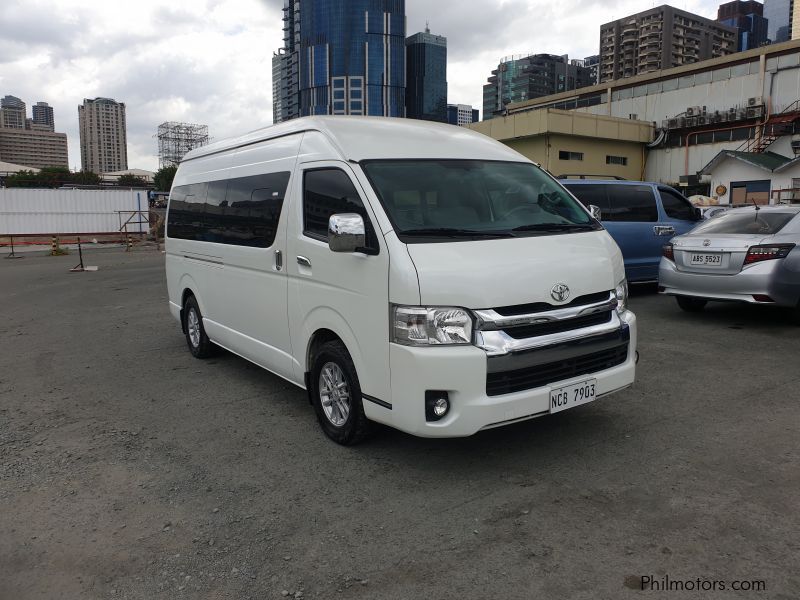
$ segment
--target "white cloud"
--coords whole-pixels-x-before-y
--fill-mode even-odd
[[[129,167],[157,169],[156,126],[170,120],[208,124],[211,137],[219,139],[264,126],[272,122],[271,61],[273,51],[282,46],[281,0],[171,0],[168,6],[160,0],[12,0],[3,0],[0,6],[3,35],[0,39],[0,95],[13,94],[31,104],[43,100],[54,106],[57,130],[68,133],[70,166],[80,167],[77,107],[84,98],[111,97],[127,104]],[[567,54],[576,59],[597,53],[600,24],[655,6],[651,1],[623,0],[608,2],[572,0],[464,0],[457,2],[406,1],[408,34],[422,30],[428,20],[433,33],[448,36],[448,67],[449,101],[481,106],[483,84],[502,56],[534,52]],[[707,1],[691,0],[678,7],[713,18],[718,4]]]

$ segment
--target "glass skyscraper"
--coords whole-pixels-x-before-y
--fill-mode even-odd
[[[791,24],[792,11],[794,0],[764,0],[763,16],[768,20],[768,37],[774,43],[782,42],[792,39]]]
[[[443,122],[448,122],[446,69],[447,59],[447,41],[445,37],[431,34],[427,26],[425,31],[411,36],[406,40],[406,117]]]
[[[367,115],[405,117],[405,0],[284,0],[284,47],[273,59],[273,77],[280,77],[280,82],[273,81],[275,122],[298,116],[319,115]],[[291,80],[295,72],[297,81]]]

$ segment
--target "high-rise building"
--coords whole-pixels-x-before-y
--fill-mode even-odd
[[[47,127],[49,131],[54,131],[54,112],[52,107],[46,102],[38,102],[32,106],[32,120],[33,124]]]
[[[368,115],[401,117],[405,115],[405,0],[351,0],[347,2],[332,0],[284,0],[284,48],[273,57],[273,73],[281,76],[279,85],[273,82],[274,98],[273,113],[277,121],[298,116],[327,114],[342,115]],[[297,84],[292,80],[294,60],[297,64]]]
[[[461,126],[466,126],[479,120],[479,113],[478,109],[474,109],[471,105],[457,104],[447,104],[447,121],[449,124]]]
[[[7,95],[0,100],[0,127],[22,129],[24,129],[26,124],[26,105],[24,101],[14,96]]]
[[[109,98],[84,99],[78,109],[82,170],[91,171],[99,174],[127,170],[128,166],[127,157],[126,115],[125,104]]]
[[[800,39],[800,5],[795,5],[795,0],[792,0],[791,9],[791,14],[792,18],[790,31],[792,40]]]
[[[591,55],[593,56],[586,57],[583,62],[583,66],[590,69],[590,79],[593,85],[599,83],[599,75],[600,55]]]
[[[704,17],[664,5],[602,25],[600,29],[600,82],[604,82],[728,55],[737,51],[737,30]]]
[[[273,82],[273,119],[275,123],[282,122],[299,116],[299,72],[300,18],[300,0],[284,0],[283,17],[283,33],[284,47],[275,52],[272,60]]]
[[[736,0],[719,5],[717,22],[737,28],[738,32],[738,38],[737,51],[744,51],[764,45],[768,39],[768,21],[763,16],[763,4],[754,0]]]
[[[68,167],[68,147],[66,134],[47,131],[31,130],[16,127],[10,128],[0,127],[0,160],[33,168],[56,167]]]
[[[425,31],[412,35],[406,39],[406,116],[410,118],[444,122],[448,121],[446,66],[447,62],[447,41],[446,37],[431,34],[427,26]]]
[[[795,0],[764,0],[763,16],[768,20],[768,36],[772,43],[777,43],[793,39],[793,18],[796,12],[795,7]]]
[[[483,119],[487,120],[502,113],[507,105],[592,85],[591,69],[583,66],[582,61],[575,60],[571,61],[567,57],[548,54],[538,54],[527,56],[515,56],[503,58],[483,89]]]

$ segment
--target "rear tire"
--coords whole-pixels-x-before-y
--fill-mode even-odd
[[[682,310],[689,312],[702,312],[708,301],[703,298],[684,296],[676,296],[677,303]]]
[[[311,398],[320,426],[328,437],[339,444],[347,446],[356,444],[363,440],[371,431],[371,423],[364,414],[360,385],[354,364],[344,345],[338,341],[332,341],[321,345],[314,358],[311,373],[310,390]]]
[[[214,353],[215,347],[206,334],[203,324],[203,318],[196,300],[193,296],[189,296],[184,304],[183,315],[184,322],[183,326],[188,347],[193,356],[200,359],[211,357]]]

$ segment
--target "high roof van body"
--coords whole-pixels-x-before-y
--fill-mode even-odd
[[[460,436],[577,406],[630,386],[635,376],[636,318],[627,308],[627,288],[621,252],[605,230],[555,179],[529,160],[499,142],[464,128],[403,119],[309,116],[191,151],[180,164],[171,192],[166,227],[166,270],[171,313],[180,321],[191,353],[202,359],[219,345],[306,389],[324,431],[338,443],[357,443],[376,421],[422,437]]]

